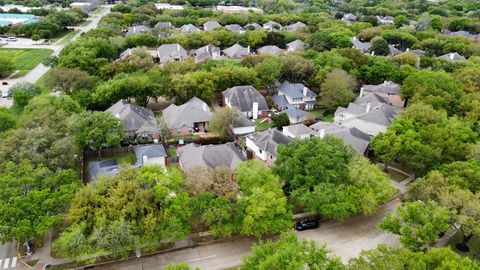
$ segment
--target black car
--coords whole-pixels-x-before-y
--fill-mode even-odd
[[[319,227],[319,223],[317,220],[313,219],[305,219],[296,223],[294,227],[297,231],[301,231],[310,229],[314,229]]]

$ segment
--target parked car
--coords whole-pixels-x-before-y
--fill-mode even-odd
[[[10,92],[8,90],[4,90],[2,93],[1,97],[3,98],[7,98],[10,97]]]
[[[2,85],[8,85],[8,82],[4,81],[3,80]]]
[[[15,37],[7,37],[7,39],[5,40],[10,41],[17,41],[17,38]]]
[[[294,227],[297,231],[301,231],[305,230],[314,229],[319,227],[319,222],[315,219],[308,218],[310,219],[305,219],[300,221],[296,223]]]

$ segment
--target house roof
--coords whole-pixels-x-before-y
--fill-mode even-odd
[[[284,53],[284,50],[274,45],[266,45],[268,46],[264,46],[257,49],[257,53],[260,54],[278,55]]]
[[[286,126],[283,127],[283,130],[286,130],[296,136],[307,135],[305,134],[312,135],[317,135],[317,133],[312,129],[308,127],[302,123],[298,124],[297,124]]]
[[[302,41],[298,39],[286,44],[286,47],[291,50],[300,50],[305,48],[305,43]]]
[[[221,28],[222,26],[216,21],[208,21],[204,23],[203,26],[204,31],[209,31],[213,30],[217,28]]]
[[[370,144],[371,136],[354,127],[347,127],[332,123],[320,121],[309,127],[312,129],[320,133],[322,129],[325,131],[325,135],[331,135],[335,137],[341,138],[346,145],[350,145],[352,148],[360,153],[364,153]]]
[[[360,96],[353,102],[356,104],[361,105],[365,105],[369,103],[373,106],[377,106],[383,103],[385,104],[389,104],[390,103],[388,97],[382,96],[376,93],[370,93],[366,94],[361,97]]]
[[[244,27],[244,29],[249,30],[253,30],[262,29],[262,26],[257,23],[248,23],[250,24],[246,24]]]
[[[192,143],[179,148],[177,152],[183,170],[189,170],[198,166],[214,168],[222,166],[225,166],[233,170],[243,161],[247,159],[242,152],[235,145],[231,143],[215,145],[197,145]]]
[[[394,117],[398,115],[398,110],[392,106],[391,106],[387,104],[382,104],[378,106],[371,109],[370,110],[370,111],[365,113],[358,116],[358,118],[363,120],[369,122],[375,123],[384,126],[389,126],[392,122]]]
[[[290,31],[296,31],[302,28],[308,27],[307,26],[305,23],[301,22],[297,22],[292,24],[291,24],[285,27],[285,29],[286,29]]]
[[[116,160],[102,160],[98,161],[92,161],[88,163],[88,170],[89,174],[88,179],[90,181],[100,175],[104,175],[113,176],[117,175],[119,170],[119,166]]]
[[[308,113],[305,111],[293,106],[290,106],[289,108],[281,112],[287,114],[289,118],[295,118],[297,119],[307,115]]]
[[[209,107],[205,102],[201,100],[196,97],[194,97],[184,104],[179,106],[172,104],[166,108],[163,112],[163,116],[166,122],[169,129],[177,130],[185,127],[194,128],[194,123],[205,122],[211,121],[212,113]]]
[[[233,126],[234,128],[245,127],[250,127],[255,126],[255,123],[243,115],[244,114],[239,113],[238,115],[237,122],[236,120]]]
[[[128,29],[128,32],[126,33],[127,37],[129,35],[137,34],[141,34],[146,32],[150,30],[150,28],[144,25],[136,25],[138,26],[134,26]]]
[[[145,156],[148,158],[167,157],[168,155],[163,145],[161,144],[152,144],[150,145],[146,145],[136,146],[135,145],[134,150],[136,157],[136,164],[138,165],[142,165],[143,163],[143,157]]]
[[[276,129],[269,129],[261,132],[256,132],[247,136],[251,140],[255,143],[256,146],[274,156],[277,154],[277,149],[278,145],[283,144],[288,144],[293,140]]]
[[[280,29],[282,26],[282,25],[274,21],[270,21],[272,20],[268,21],[267,23],[263,24],[263,27],[266,28],[276,28]]]
[[[450,35],[453,36],[461,36],[466,37],[468,38],[472,36],[472,34],[467,31],[461,30],[459,31],[451,32]]]
[[[238,24],[228,24],[230,25],[225,25],[224,28],[230,31],[239,33],[244,32],[245,32],[245,29],[241,26]]]
[[[222,92],[222,93],[228,100],[231,106],[238,108],[242,112],[247,112],[252,111],[252,104],[257,101],[258,105],[258,111],[264,111],[268,110],[268,106],[265,98],[252,86],[248,85],[246,86],[236,86],[228,89]]]
[[[279,91],[280,91],[286,96],[292,98],[299,98],[304,97],[304,88],[308,88],[307,89],[306,97],[317,97],[317,95],[303,84],[301,83],[290,83],[289,81],[285,80],[279,87]]]
[[[366,91],[374,93],[385,93],[389,94],[400,95],[400,85],[395,83],[391,81],[385,81],[381,84],[377,85],[362,85],[363,91]]]
[[[275,94],[275,95],[272,96],[272,100],[274,104],[280,107],[287,107],[285,106],[289,105],[288,101],[285,96],[286,95],[280,95],[280,96]]]
[[[164,62],[175,58],[184,59],[187,57],[187,52],[180,44],[176,43],[174,44],[164,44],[157,48],[157,52],[160,59],[160,63],[164,63]]]
[[[155,126],[156,119],[152,111],[143,107],[128,102],[122,99],[110,107],[105,111],[120,119],[124,122],[126,130],[138,130],[145,126]]]
[[[390,55],[393,56],[399,55],[399,54],[403,53],[403,52],[392,45],[388,45],[390,51]]]
[[[159,22],[156,24],[155,24],[154,28],[169,28],[173,27],[173,24],[172,23],[167,21],[168,22]]]
[[[179,29],[181,34],[186,34],[194,32],[198,32],[201,30],[194,25],[192,24],[185,24],[187,25],[182,25]]]
[[[234,59],[240,59],[250,54],[249,48],[242,47],[242,46],[237,43],[232,46],[223,50],[222,52],[228,57]]]
[[[212,58],[214,53],[220,55],[221,49],[211,44],[208,44],[208,45],[201,47],[193,51],[194,57],[197,62],[206,60]]]
[[[370,49],[372,45],[370,42],[362,42],[356,37],[351,37],[350,40],[352,43],[355,49],[359,50],[361,52],[368,52]]]
[[[438,58],[449,61],[463,61],[468,60],[463,56],[461,55],[456,52],[452,53],[450,53],[439,56]]]
[[[346,13],[348,14],[345,14],[343,18],[346,20],[350,21],[354,21],[356,20],[356,16],[355,15],[351,13]]]

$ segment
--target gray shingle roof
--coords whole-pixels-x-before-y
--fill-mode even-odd
[[[288,101],[285,96],[286,95],[273,95],[272,98],[273,103],[277,106],[280,107],[287,107],[285,106],[289,105]]]
[[[415,55],[420,57],[421,56],[425,55],[426,53],[426,52],[420,49],[415,49],[411,50],[407,49],[408,50],[404,53],[411,53]]]
[[[286,44],[287,49],[290,50],[294,50],[292,51],[299,50],[303,50],[305,47],[305,43],[302,41],[298,39]]]
[[[193,51],[193,54],[196,61],[199,62],[207,60],[215,57],[219,57],[221,52],[221,49],[211,44],[207,44],[209,45],[204,46]]]
[[[225,166],[233,170],[243,161],[246,159],[243,153],[235,146],[231,142],[226,144],[214,145],[203,145],[189,144],[178,149],[177,152],[181,165],[184,170],[189,170],[195,167],[199,166],[215,168],[221,166]]]
[[[349,128],[347,127],[328,122],[323,122],[321,121],[309,127],[312,129],[320,133],[322,129],[325,131],[325,135],[331,135],[335,137],[341,138],[346,145],[350,145],[352,148],[360,153],[364,153],[368,147],[370,143],[371,137],[367,134],[354,127]]]
[[[120,119],[124,122],[126,130],[130,130],[135,131],[140,129],[146,126],[150,126],[154,127],[156,123],[156,119],[152,111],[143,107],[133,104],[129,103],[125,100],[120,100],[105,111]]]
[[[369,51],[372,45],[370,42],[362,42],[357,39],[359,38],[353,37],[349,39],[352,43],[355,49],[356,49],[361,52],[365,52],[364,53]]]
[[[270,21],[272,20],[268,21],[267,23],[263,24],[263,28],[268,29],[281,29],[282,27],[282,25],[274,21]]]
[[[274,156],[277,154],[277,149],[278,145],[283,144],[288,144],[293,140],[276,129],[269,129],[261,132],[256,132],[247,136],[247,138],[251,139],[255,144],[258,147],[262,150],[265,151]]]
[[[290,106],[289,108],[281,112],[287,114],[289,118],[295,118],[297,119],[303,117],[307,115],[307,112],[298,108],[294,107],[295,106]]]
[[[299,98],[304,97],[304,93],[303,92],[306,87],[304,84],[300,83],[289,83],[291,82],[285,80],[279,87],[279,91],[280,91],[286,96],[292,98]],[[306,97],[316,97],[317,95],[309,89],[308,88]]]
[[[127,31],[126,36],[137,34],[141,34],[149,31],[150,29],[150,28],[144,25],[137,25],[139,26],[134,26],[128,29],[128,33]]]
[[[224,28],[230,31],[238,33],[242,33],[245,32],[245,29],[241,26],[238,24],[228,24],[230,25],[225,25]]]
[[[248,48],[243,47],[237,43],[232,46],[223,50],[222,52],[229,58],[236,59],[241,59],[246,56],[250,54],[250,52]]]
[[[400,85],[395,83],[391,81],[384,81],[384,83],[377,85],[363,85],[362,87],[364,91],[367,91],[373,93],[385,93],[389,94],[400,95]]]
[[[278,55],[284,53],[285,51],[274,45],[266,45],[268,46],[264,46],[257,49],[257,53],[260,54]]]
[[[291,24],[285,27],[285,29],[286,29],[290,31],[296,31],[302,28],[308,27],[307,26],[305,23],[301,22],[297,22],[292,24]]]
[[[376,93],[369,93],[365,95],[364,95],[361,97],[357,97],[357,98],[354,102],[355,104],[362,105],[366,105],[369,103],[374,107],[379,105],[383,103],[385,104],[389,104],[389,100],[388,97],[385,97],[380,95]]]
[[[208,21],[204,23],[203,26],[204,31],[209,31],[213,30],[217,28],[221,28],[222,26],[216,21]]]
[[[262,29],[262,26],[257,23],[251,23],[247,24],[243,27],[247,30],[255,30]]]
[[[463,56],[455,52],[454,53],[450,53],[439,56],[438,58],[441,59],[449,61],[466,61],[467,59]]]
[[[390,52],[390,56],[394,56],[398,55],[402,53],[403,52],[392,45],[388,45]]]
[[[185,24],[187,25],[182,25],[179,29],[180,33],[182,34],[186,34],[194,32],[198,32],[201,30],[194,25],[192,24]]]
[[[252,111],[252,107],[254,102],[258,103],[258,111],[264,111],[268,110],[268,106],[266,101],[264,97],[252,86],[236,86],[228,89],[222,92],[222,93],[228,100],[232,107],[236,107],[242,112],[247,112]]]
[[[172,28],[173,26],[174,25],[170,22],[159,22],[153,27],[158,28]]]
[[[143,157],[145,156],[148,158],[166,157],[168,156],[166,151],[163,145],[161,144],[153,144],[149,145],[146,145],[136,146],[135,145],[134,150],[136,157],[136,164],[138,165],[142,165],[143,163]]]
[[[206,122],[210,121],[212,114],[209,107],[205,102],[201,100],[196,97],[194,97],[184,104],[179,106],[172,104],[166,108],[163,112],[163,117],[165,120],[169,129],[176,130],[180,129],[184,127],[193,128],[195,123]]]
[[[171,60],[184,60],[187,56],[187,52],[180,44],[176,43],[174,44],[164,44],[157,48],[157,51],[160,63],[164,63]]]
[[[378,106],[371,109],[370,110],[370,111],[358,116],[358,118],[363,120],[385,126],[389,126],[392,122],[394,117],[398,115],[398,110],[396,109],[392,106],[386,104],[382,104]]]
[[[255,123],[243,115],[244,114],[239,113],[238,116],[237,120],[234,124],[233,126],[234,128],[243,127],[250,127],[255,126]]]
[[[317,133],[312,129],[302,123],[300,124],[296,124],[283,127],[284,131],[286,129],[291,133],[296,136],[304,135],[307,134],[316,135]]]

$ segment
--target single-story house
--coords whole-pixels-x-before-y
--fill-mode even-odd
[[[266,45],[268,46],[264,46],[257,49],[257,53],[260,55],[271,55],[276,56],[284,53],[286,51],[274,45]]]
[[[297,124],[286,126],[284,126],[282,131],[284,135],[285,135],[293,139],[303,139],[312,138],[318,136],[318,133],[313,130],[305,125],[301,123],[302,124]]]
[[[187,52],[180,44],[177,43],[173,44],[164,44],[159,47],[158,46],[157,53],[159,60],[159,62],[161,65],[169,61],[182,61],[186,59],[188,55],[187,56]]]
[[[238,33],[240,34],[244,34],[246,31],[243,27],[238,24],[228,24],[230,25],[225,25],[224,28],[232,32]]]
[[[194,132],[205,132],[208,127],[208,123],[211,119],[213,115],[208,105],[203,101],[196,97],[194,97],[184,104],[179,106],[172,104],[163,110],[163,117],[169,130],[174,134],[180,134],[185,135]]]
[[[277,149],[278,145],[291,143],[292,139],[285,135],[281,132],[276,129],[270,129],[260,132],[256,132],[252,134],[246,136],[246,146],[248,150],[252,152],[255,158],[264,161],[268,166],[272,165],[276,158],[277,154]]]
[[[208,21],[203,24],[203,30],[206,31],[211,31],[215,29],[223,27],[216,21]]]
[[[269,108],[265,99],[253,86],[248,85],[246,86],[236,86],[228,89],[222,92],[223,98],[223,102],[226,107],[233,108],[237,108],[244,116],[255,119],[267,117]]]
[[[305,43],[302,41],[298,39],[286,44],[286,51],[289,52],[300,51],[305,49]]]
[[[157,125],[157,120],[154,115],[152,111],[148,109],[135,104],[130,103],[127,101],[122,99],[110,107],[106,111],[115,117],[120,119],[124,122],[127,138],[134,138],[140,136],[147,137],[150,135],[155,135],[159,133]]]
[[[287,26],[285,26],[285,29],[289,31],[297,31],[303,28],[305,28],[308,26],[305,23],[301,22],[298,22],[291,24]]]
[[[294,107],[292,106],[285,110],[280,113],[285,113],[288,117],[291,125],[292,124],[296,124],[301,123],[307,120],[308,116],[308,114],[307,112],[296,107]]]
[[[248,48],[243,47],[237,43],[230,47],[223,50],[222,51],[223,55],[228,58],[233,59],[242,59],[246,56],[250,55],[250,46],[246,47]]]
[[[165,21],[167,22],[159,22],[156,24],[155,24],[154,28],[161,28],[159,29],[166,28],[173,28],[174,26],[171,22]]]
[[[183,25],[179,28],[179,32],[182,34],[188,34],[193,32],[197,32],[202,31],[194,25],[192,24],[185,24],[187,25]]]
[[[276,22],[270,20],[270,21],[266,22],[268,23],[263,24],[263,28],[268,31],[270,32],[273,31],[278,31],[282,29],[282,25]]]
[[[134,150],[136,158],[136,166],[149,165],[159,165],[166,169],[166,159],[168,155],[166,150],[162,144],[151,144],[147,145],[134,146]]]
[[[235,170],[238,165],[243,161],[246,160],[246,156],[239,147],[232,143],[213,145],[199,145],[191,143],[177,149],[177,154],[179,157],[179,164],[183,171],[187,171],[199,166],[204,167],[216,168],[223,166],[230,168],[231,170]]]

